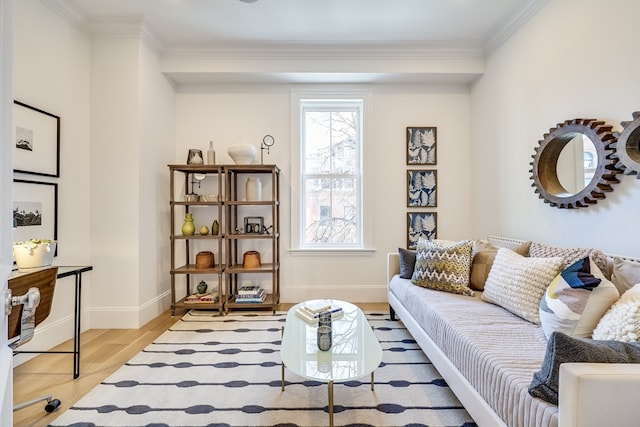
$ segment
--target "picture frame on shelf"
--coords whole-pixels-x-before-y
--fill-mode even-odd
[[[58,178],[60,174],[60,117],[40,109],[18,101],[14,101],[14,139],[13,160],[14,172],[28,174]]]
[[[244,217],[244,234],[263,234],[264,226],[264,217],[258,216],[253,217]]]
[[[13,217],[15,225],[13,232],[13,241],[18,242],[33,239],[47,239],[57,241],[58,205],[58,183],[13,179]],[[56,248],[56,256],[59,246],[59,241]]]
[[[406,127],[407,154],[406,165],[437,165],[437,127]]]
[[[437,207],[437,170],[407,170],[407,207]]]
[[[415,250],[419,239],[422,238],[429,240],[437,239],[437,212],[409,212],[407,215],[407,249]]]

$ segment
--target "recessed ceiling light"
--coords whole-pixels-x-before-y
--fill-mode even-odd
[[[258,1],[256,0],[240,0],[241,2],[248,3],[253,3]]]

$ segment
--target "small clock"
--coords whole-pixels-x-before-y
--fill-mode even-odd
[[[266,147],[271,147],[274,143],[274,137],[270,135],[265,135],[263,138],[263,142]]]

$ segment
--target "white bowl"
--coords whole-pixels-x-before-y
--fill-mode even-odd
[[[27,271],[31,268],[42,267],[51,265],[56,249],[56,242],[52,242],[50,243],[42,243],[35,245],[24,244],[18,243],[13,245],[13,251],[18,269],[20,272]]]
[[[247,144],[237,145],[229,147],[227,151],[230,157],[231,157],[235,164],[249,164],[253,163],[257,153],[257,150],[255,146]]]

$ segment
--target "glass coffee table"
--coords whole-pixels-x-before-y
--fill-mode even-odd
[[[328,383],[329,426],[333,426],[333,382],[342,382],[356,379],[371,374],[371,389],[374,390],[374,370],[379,366],[382,359],[382,349],[374,333],[363,312],[353,304],[337,300],[326,300],[343,308],[343,315],[332,320],[332,348],[327,351],[319,351],[317,344],[317,324],[310,323],[296,314],[297,309],[311,303],[317,303],[317,300],[297,304],[288,311],[284,328],[281,346],[282,372],[282,390],[284,391],[284,374],[285,366],[294,373],[304,378]]]

